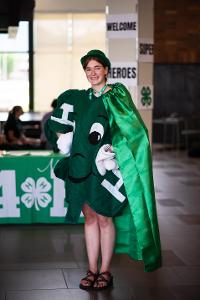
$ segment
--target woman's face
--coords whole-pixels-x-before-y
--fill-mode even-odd
[[[15,118],[17,118],[17,119],[23,114],[23,110],[22,109],[18,109],[15,114]]]
[[[87,65],[85,69],[86,76],[88,80],[91,84],[93,86],[104,86],[106,82],[106,76],[108,73],[108,68],[103,66],[103,65],[95,60],[90,60]]]

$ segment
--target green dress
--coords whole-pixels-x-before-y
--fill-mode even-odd
[[[66,182],[66,199],[68,203],[68,210],[66,218],[67,223],[77,223],[82,207],[85,202],[98,213],[107,216],[113,217],[117,233],[115,251],[119,253],[127,253],[135,260],[143,260],[145,267],[145,271],[151,271],[161,266],[161,257],[159,233],[156,211],[151,161],[151,156],[147,130],[141,118],[132,101],[130,94],[122,84],[118,83],[112,85],[110,90],[101,97],[89,97],[90,90],[69,90],[60,95],[58,99],[58,105],[45,127],[47,138],[54,144],[57,139],[56,132],[65,133],[73,131],[73,138],[70,156],[59,161],[55,168],[55,174]],[[110,170],[103,175],[98,172],[96,158],[99,151],[106,144],[112,144],[120,170]]]

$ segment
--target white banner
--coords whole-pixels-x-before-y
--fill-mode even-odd
[[[112,65],[109,74],[108,81],[109,83],[113,83],[120,82],[128,86],[137,86],[138,69],[136,60],[131,62],[112,62]]]
[[[139,61],[144,62],[153,62],[154,58],[154,48],[153,39],[149,38],[141,38],[139,39],[138,48],[138,55]]]
[[[136,13],[135,14],[111,15],[107,15],[106,20],[106,27],[107,37],[110,38],[136,38],[138,35],[138,17]]]

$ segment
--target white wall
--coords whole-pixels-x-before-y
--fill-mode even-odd
[[[105,10],[106,0],[101,0],[97,1],[91,0],[70,0],[72,1],[64,0],[36,0],[35,12],[70,12],[75,13],[84,12],[88,13],[91,12],[95,13],[96,12],[105,12]],[[118,2],[118,0],[115,1]]]

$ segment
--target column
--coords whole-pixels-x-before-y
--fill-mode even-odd
[[[154,10],[153,6],[154,2],[153,0],[125,0],[121,1],[111,0],[107,0],[107,5],[106,9],[107,17],[107,45],[109,57],[111,60],[113,68],[111,71],[109,82],[121,82],[125,84],[131,93],[133,100],[143,119],[148,129],[150,141],[152,140],[152,121],[153,99],[153,35],[154,27],[153,14]]]

